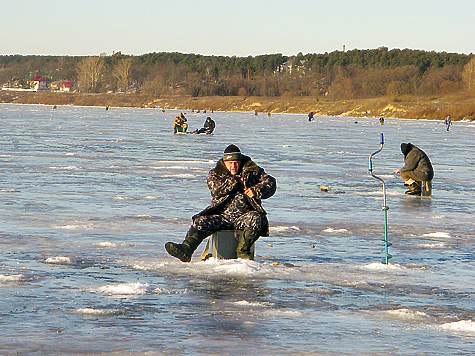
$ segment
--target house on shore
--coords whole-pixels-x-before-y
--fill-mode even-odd
[[[60,83],[59,90],[62,92],[69,92],[73,91],[74,82],[72,81],[63,81]]]
[[[36,76],[29,80],[28,81],[30,85],[30,89],[34,91],[49,90],[50,88],[50,84],[51,80],[48,78],[40,76]]]
[[[60,81],[53,81],[49,78],[40,76],[36,76],[32,77],[28,77],[25,79],[20,79],[14,78],[6,83],[2,84],[1,90],[22,91],[49,91],[72,92],[74,85],[74,81],[58,80]]]

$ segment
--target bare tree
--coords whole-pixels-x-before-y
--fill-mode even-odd
[[[78,63],[78,79],[80,86],[88,92],[97,92],[99,88],[100,78],[104,68],[104,63],[102,57],[97,57],[91,56],[84,59]]]
[[[164,91],[165,93],[167,89],[166,87],[166,83],[164,78],[161,74],[157,74],[154,79],[150,81],[146,81],[143,83],[142,90],[143,93],[154,97],[159,97]]]
[[[475,57],[473,57],[464,67],[462,74],[462,79],[466,86],[468,91],[473,91],[475,88]]]
[[[126,94],[129,86],[130,69],[132,65],[132,58],[123,58],[125,59],[121,59],[115,67],[114,70],[118,83],[118,88],[124,92]]]
[[[195,72],[189,72],[186,76],[186,85],[188,90],[186,91],[193,97],[198,97],[200,93],[203,89],[204,82],[202,74]]]

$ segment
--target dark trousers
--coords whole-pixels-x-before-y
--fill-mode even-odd
[[[262,230],[265,218],[265,214],[257,211],[248,211],[234,220],[229,217],[222,215],[196,216],[193,220],[192,228],[196,229],[204,238],[220,230],[243,230],[247,228],[257,235]]]
[[[419,182],[424,181],[429,181],[432,179],[428,179],[429,177],[427,174],[416,171],[403,171],[405,172],[401,172],[401,178],[406,182],[410,179],[412,179]]]

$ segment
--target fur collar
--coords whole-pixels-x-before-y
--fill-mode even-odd
[[[240,174],[244,171],[256,171],[260,168],[251,160],[251,158],[247,156],[243,156],[240,169],[241,170],[237,173]],[[229,174],[229,172],[224,163],[223,159],[221,159],[217,162],[216,166],[213,170],[214,172],[218,174],[223,175]]]

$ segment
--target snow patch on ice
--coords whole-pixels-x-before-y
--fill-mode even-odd
[[[71,259],[69,257],[63,256],[56,256],[52,257],[49,257],[45,259],[45,263],[52,264],[67,264],[71,263]]]
[[[444,243],[420,243],[422,244],[417,244],[416,246],[424,248],[433,249],[445,249],[450,248]]]
[[[248,260],[237,259],[229,260],[219,260],[215,258],[212,258],[205,262],[212,267],[214,273],[225,275],[233,275],[240,276],[251,275],[263,271],[266,267],[263,265],[254,261]]]
[[[79,308],[74,311],[75,314],[89,315],[92,316],[104,316],[121,314],[122,313],[120,310],[116,309],[112,309],[108,310],[104,309],[88,308]]]
[[[104,242],[100,242],[96,244],[97,246],[104,247],[117,247],[117,244],[109,241],[102,241]]]
[[[70,224],[53,226],[53,228],[68,230],[88,230],[93,228],[93,225],[90,223],[83,223],[79,222],[77,223],[72,223]]]
[[[250,302],[245,300],[241,300],[239,301],[233,302],[232,304],[240,306],[260,307],[268,307],[273,305],[273,303],[265,302]]]
[[[273,226],[269,227],[269,229],[270,232],[278,233],[285,232],[296,232],[300,231],[300,228],[296,226]]]
[[[427,237],[444,238],[451,238],[451,235],[449,233],[445,232],[433,232],[431,233],[427,233],[422,235],[423,237]]]
[[[335,233],[348,233],[348,230],[343,228],[338,229],[334,229],[329,227],[326,229],[321,231],[324,231],[322,232]]]
[[[132,200],[132,198],[131,197],[123,196],[116,196],[112,199],[117,200]]]
[[[420,321],[425,320],[428,316],[426,313],[418,311],[411,310],[406,308],[400,308],[402,309],[389,310],[385,312],[390,315],[399,319],[407,320],[412,321]]]
[[[20,281],[24,279],[24,277],[22,274],[12,275],[2,275],[4,274],[0,275],[0,282],[15,282]]]
[[[444,330],[460,332],[472,334],[475,334],[475,322],[471,320],[462,320],[458,321],[449,323],[445,323],[440,326],[440,328]]]
[[[106,285],[98,288],[97,291],[102,294],[113,295],[142,295],[153,292],[155,288],[146,283],[134,282],[136,283],[123,283],[112,285]]]
[[[81,170],[84,168],[80,167],[76,167],[78,166],[70,165],[72,166],[52,166],[48,167],[49,169],[54,170]]]
[[[264,314],[272,316],[283,316],[294,317],[298,317],[303,315],[302,312],[296,310],[292,310],[274,309],[269,309],[264,312]]]
[[[167,174],[160,176],[163,178],[194,178],[198,176],[196,175],[184,173],[180,174]]]
[[[170,294],[185,293],[186,290],[177,291],[164,288],[160,288],[152,286],[147,283],[133,282],[123,283],[106,285],[98,288],[95,290],[97,293],[104,294],[112,296],[138,296],[148,294]]]
[[[406,268],[398,264],[386,264],[378,262],[375,262],[362,266],[362,268],[371,270],[375,270],[379,271],[382,270],[382,271],[390,269],[395,270],[400,269],[404,269]]]
[[[20,192],[14,188],[2,188],[1,190],[0,188],[0,192],[3,193],[11,193]]]

